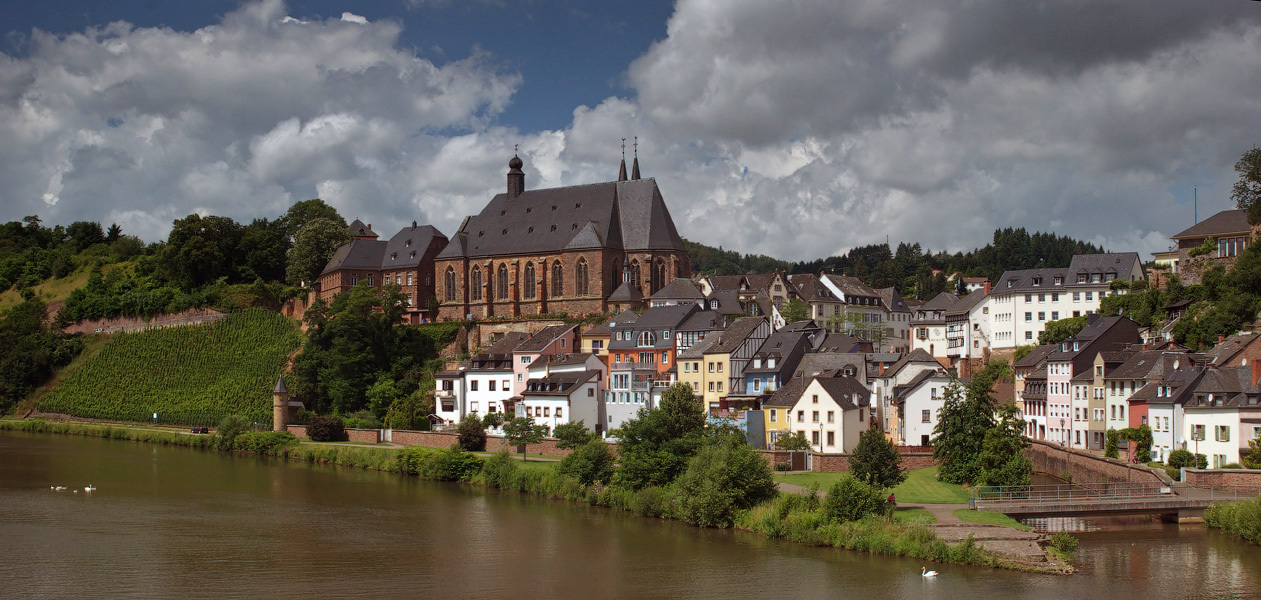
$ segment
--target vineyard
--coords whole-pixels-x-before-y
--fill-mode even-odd
[[[214,426],[224,416],[237,413],[259,423],[271,423],[271,392],[289,354],[299,347],[300,339],[297,324],[279,314],[253,309],[231,315],[213,324],[179,326],[115,335],[97,356],[43,397],[37,405],[38,410],[87,418],[153,423],[166,424]]]

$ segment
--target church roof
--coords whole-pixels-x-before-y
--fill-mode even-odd
[[[419,226],[414,224],[409,227],[405,227],[388,240],[368,239],[353,239],[336,250],[320,274],[324,274],[343,269],[377,269],[410,268],[418,266],[422,261],[425,253],[434,238],[446,239],[445,235],[430,225]]]

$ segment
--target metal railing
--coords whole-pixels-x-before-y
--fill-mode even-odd
[[[1064,484],[1017,486],[979,486],[972,488],[971,493],[977,506],[987,505],[1034,504],[1091,504],[1103,501],[1125,501],[1169,498],[1175,495],[1172,487],[1154,483],[1089,483],[1072,485]]]

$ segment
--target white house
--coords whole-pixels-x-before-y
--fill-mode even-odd
[[[513,394],[520,394],[524,389],[529,367],[533,362],[544,356],[553,355],[561,355],[577,351],[576,325],[562,325],[549,326],[541,330],[512,350],[514,375],[513,388]]]
[[[916,350],[908,354],[904,355],[873,378],[870,386],[873,393],[873,400],[881,428],[894,440],[901,441],[901,437],[897,436],[898,424],[898,410],[893,404],[895,387],[907,384],[924,372],[943,371],[943,367],[924,350]]]
[[[896,434],[899,445],[930,445],[934,430],[940,418],[940,411],[944,403],[945,391],[951,380],[944,372],[926,370],[921,372],[909,382],[895,387],[893,403],[897,408],[899,416],[898,422],[900,426]]]
[[[914,309],[914,315],[910,323],[912,350],[923,350],[933,357],[946,357],[948,346],[947,335],[946,312],[958,299],[954,295],[947,292],[942,292],[926,303]]]
[[[489,347],[455,369],[446,370],[435,374],[435,414],[448,424],[461,420],[469,414],[504,413],[513,395],[512,382],[513,376],[512,351],[531,337],[527,333],[509,332]]]
[[[1184,430],[1185,418],[1183,406],[1190,398],[1205,370],[1187,365],[1180,365],[1176,369],[1166,374],[1161,380],[1147,384],[1129,397],[1130,415],[1139,415],[1140,424],[1148,424],[1153,436],[1151,452],[1153,461],[1166,461],[1170,451],[1185,448],[1187,439]],[[1146,414],[1143,414],[1142,406],[1146,406]]]
[[[854,377],[815,377],[806,387],[794,405],[788,412],[788,430],[802,433],[810,441],[815,453],[847,453],[853,451],[862,432],[868,429],[870,392]]]
[[[554,373],[542,378],[528,380],[517,408],[517,415],[533,419],[536,424],[546,427],[549,432],[555,431],[556,426],[581,420],[590,428],[592,424],[601,423],[601,398],[599,393],[601,370]]]
[[[1261,418],[1261,393],[1249,367],[1225,367],[1207,370],[1184,405],[1184,436],[1187,441],[1187,450],[1208,456],[1209,468],[1220,468],[1228,464],[1240,463],[1240,450],[1247,447],[1247,442],[1256,426],[1255,419]]]

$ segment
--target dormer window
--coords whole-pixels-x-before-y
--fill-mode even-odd
[[[1079,284],[1083,284],[1087,282],[1087,275],[1084,273],[1079,273],[1077,276],[1077,283]]]
[[[410,247],[411,243],[412,245],[412,240],[409,239],[405,241],[405,247]]]
[[[1036,287],[1037,286],[1041,286],[1042,282],[1042,278],[1040,277],[1034,277],[1032,281],[1032,285]]]
[[[654,334],[650,331],[641,332],[638,342],[638,346],[643,347],[650,347],[655,345],[656,339]]]
[[[774,368],[776,365],[776,359],[774,358],[769,358],[768,361],[768,368]]]
[[[757,369],[761,368],[762,364],[762,362],[760,358],[755,358],[753,361],[753,368]]]
[[[1062,276],[1056,276],[1054,279],[1054,285],[1057,286],[1062,286],[1064,282]]]

